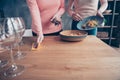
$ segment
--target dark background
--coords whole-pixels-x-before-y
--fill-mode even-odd
[[[31,18],[28,6],[27,5],[26,0],[0,0],[0,17],[19,17],[17,16],[22,17],[23,17],[24,21],[25,21],[26,27],[27,29],[31,28]],[[69,14],[65,13],[62,18],[63,22],[63,29],[70,29],[71,25],[71,18],[67,15]],[[65,0],[66,2],[67,5],[68,0]],[[4,12],[4,16],[3,14]]]
[[[30,28],[31,24],[31,18],[28,6],[27,5],[26,0],[0,0],[0,12],[1,16],[0,17],[22,17],[24,19],[26,26],[26,28]]]

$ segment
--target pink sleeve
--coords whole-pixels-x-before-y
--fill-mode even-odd
[[[35,33],[39,34],[43,34],[42,30],[42,26],[41,21],[40,12],[38,7],[37,2],[36,0],[27,0],[27,3],[31,14],[32,20],[32,29]]]
[[[62,16],[62,15],[65,11],[65,7],[64,4],[65,6],[64,2],[65,4],[64,0],[60,0],[61,2],[61,6],[60,4],[59,11],[55,14]]]

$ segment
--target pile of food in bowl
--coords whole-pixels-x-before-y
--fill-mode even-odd
[[[83,19],[83,20],[78,22],[77,26],[78,30],[90,30],[99,26],[102,26],[100,25],[104,22],[104,18],[99,16],[90,16]]]
[[[98,21],[96,20],[90,20],[88,21],[84,24],[82,26],[83,29],[88,28],[93,28],[97,26],[98,26]]]
[[[60,37],[62,40],[69,41],[80,41],[84,39],[86,36],[87,38],[87,32],[78,30],[65,30],[61,32],[60,33]]]

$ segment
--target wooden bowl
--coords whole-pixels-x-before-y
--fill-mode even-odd
[[[88,33],[84,31],[76,30],[65,30],[61,32],[60,33],[60,37],[62,40],[69,41],[80,41],[84,39],[86,36],[87,38],[87,35]]]

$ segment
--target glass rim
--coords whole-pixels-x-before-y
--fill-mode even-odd
[[[13,18],[22,18],[23,20],[23,17],[3,17],[5,18],[1,17],[0,18],[0,19],[4,19]]]

